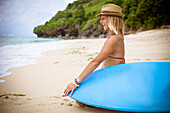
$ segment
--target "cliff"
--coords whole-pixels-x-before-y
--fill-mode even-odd
[[[159,28],[163,25],[169,25],[170,23],[169,21],[170,17],[169,8],[168,6],[169,2],[168,0],[156,0],[158,1],[152,0],[77,0],[72,3],[68,4],[67,8],[63,11],[58,11],[57,14],[48,21],[43,25],[40,25],[34,28],[34,33],[37,34],[37,37],[54,38],[64,38],[68,39],[83,38],[102,38],[106,37],[107,32],[104,31],[101,24],[100,23],[100,19],[95,17],[101,11],[101,7],[105,4],[112,3],[116,4],[122,7],[122,11],[125,15],[124,19],[125,23],[125,33],[135,32],[141,30],[145,30],[150,29]]]

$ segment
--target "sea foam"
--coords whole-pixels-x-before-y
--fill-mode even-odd
[[[0,78],[11,74],[11,72],[7,72],[8,69],[13,68],[24,66],[29,64],[33,64],[36,63],[36,59],[30,59],[32,58],[36,58],[41,56],[43,52],[50,50],[60,49],[67,45],[69,45],[65,43],[65,40],[60,40],[62,41],[52,41],[48,42],[30,43],[25,44],[9,45],[0,47]],[[4,80],[0,80],[0,82],[4,82]]]

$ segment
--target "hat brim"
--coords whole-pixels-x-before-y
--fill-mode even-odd
[[[102,14],[103,15],[116,16],[122,17],[122,18],[126,15],[119,13],[101,13],[96,15],[97,18],[101,18]]]

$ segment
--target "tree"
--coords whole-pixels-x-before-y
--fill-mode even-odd
[[[139,20],[140,19],[137,19],[136,11],[138,7],[138,5],[140,1],[138,0],[126,0],[124,4],[124,6],[123,10],[125,14],[125,25],[131,29],[132,30],[137,30],[137,28],[138,28],[140,23]]]
[[[80,4],[78,7],[78,8],[73,15],[73,16],[75,20],[74,21],[74,25],[79,26],[82,24],[85,19],[85,11],[82,5]]]
[[[169,23],[168,20],[170,16],[168,13],[169,13],[168,6],[169,0],[142,0],[139,4],[139,6],[137,10],[137,14],[138,18],[141,18],[142,27],[145,29],[150,29],[157,28],[161,26],[166,23]]]

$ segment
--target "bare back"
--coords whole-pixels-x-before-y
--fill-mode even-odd
[[[123,38],[119,36],[115,35],[111,35],[113,36],[110,36],[106,42],[106,45],[108,40],[113,40],[110,38],[117,38],[118,39],[115,46],[114,47],[112,52],[109,57],[106,58],[103,63],[102,68],[110,66],[119,64],[123,64],[124,63],[124,59],[123,59],[125,55],[124,42]]]

